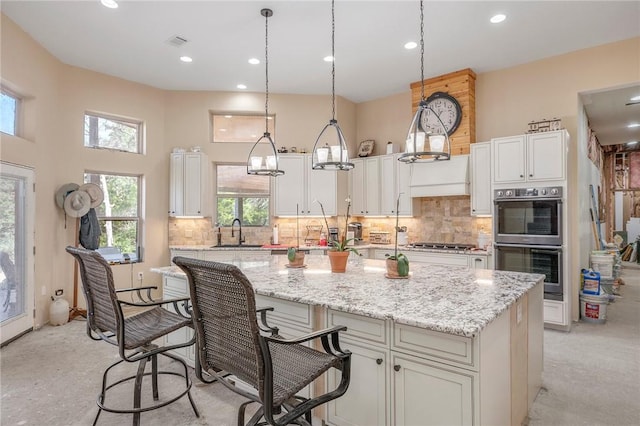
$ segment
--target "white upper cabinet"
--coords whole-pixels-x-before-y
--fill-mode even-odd
[[[182,153],[171,153],[170,162],[170,198],[169,215],[173,217],[178,216],[210,216],[207,200],[209,172],[209,163],[206,154],[199,152],[184,152]]]
[[[471,154],[470,158],[471,176],[471,215],[492,215],[491,171],[491,144],[488,142],[471,144]]]
[[[279,160],[279,166],[286,174],[274,178],[274,215],[279,216],[295,216],[297,210],[300,215],[310,216],[308,215],[318,216],[322,214],[319,202],[323,204],[327,216],[337,216],[337,171],[313,170],[311,163],[311,155],[305,154],[298,155],[280,155]]]
[[[352,202],[352,213],[357,216],[376,215],[380,215],[380,157],[370,157],[372,158],[356,159],[352,160],[355,168],[350,171],[349,182],[349,192]]]
[[[403,154],[381,156],[380,178],[381,210],[381,214],[386,215],[396,215],[397,203],[398,196],[400,199],[398,214],[404,216],[413,216],[413,200],[410,193],[410,185],[412,165],[398,161],[398,157]]]
[[[517,183],[547,181],[561,181],[566,179],[566,146],[568,135],[564,129],[560,131],[546,132],[522,135],[510,137],[496,138],[492,140],[493,178],[494,184],[507,183]]]

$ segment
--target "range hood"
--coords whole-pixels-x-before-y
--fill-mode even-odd
[[[410,194],[412,198],[419,197],[453,196],[470,195],[469,184],[469,155],[452,155],[450,160],[425,163],[414,163],[411,165],[412,169],[410,185]]]

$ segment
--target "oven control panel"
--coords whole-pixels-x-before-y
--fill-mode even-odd
[[[522,188],[504,189],[494,190],[494,199],[498,200],[501,199],[511,199],[534,198],[562,198],[562,187],[542,187],[538,188]]]

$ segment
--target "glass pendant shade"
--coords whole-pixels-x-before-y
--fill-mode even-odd
[[[312,168],[316,170],[342,170],[346,171],[352,169],[355,165],[349,161],[348,150],[344,136],[336,120],[332,119],[323,129],[315,142],[312,153]]]
[[[275,144],[268,130],[268,121],[269,117],[268,104],[269,99],[268,48],[268,18],[273,15],[273,10],[265,8],[261,10],[261,15],[265,17],[265,131],[262,137],[257,140],[250,151],[247,162],[247,174],[253,175],[274,176],[284,175],[284,171],[279,169],[279,159]]]
[[[442,160],[449,160],[451,155],[450,141],[444,125],[437,113],[428,106],[425,101],[421,101],[412,121],[407,135],[405,151],[397,160],[410,163],[417,162],[426,162]],[[431,127],[424,129],[421,123],[426,122],[428,116],[436,117],[430,121],[436,123],[435,129]]]
[[[424,59],[424,5],[422,0],[420,2],[420,40],[421,52],[420,56],[421,74],[421,100],[412,121],[407,135],[405,152],[397,158],[399,161],[407,163],[422,162],[429,162],[441,160],[449,160],[451,156],[451,151],[450,142],[446,128],[440,117],[433,109],[429,107],[425,98]]]
[[[335,1],[332,0],[332,29],[331,33],[332,49],[332,108],[332,117],[327,125],[325,125],[315,142],[312,152],[312,169],[317,170],[338,170],[347,171],[353,169],[354,164],[349,161],[348,149],[345,138],[335,118],[335,34]]]
[[[247,173],[255,175],[276,176],[283,175],[284,171],[279,169],[279,160],[274,142],[271,137],[269,132],[265,132],[263,136],[255,143],[249,154],[247,165]]]

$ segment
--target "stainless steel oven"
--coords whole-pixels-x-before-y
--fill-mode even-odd
[[[563,300],[563,251],[561,247],[555,246],[508,244],[495,243],[494,247],[495,265],[496,269],[501,270],[541,274],[545,274],[544,289],[544,297],[547,299],[558,300]]]
[[[556,246],[562,246],[562,187],[543,187],[541,188],[519,188],[494,190],[494,202],[495,206],[494,219],[494,242],[501,243]]]

